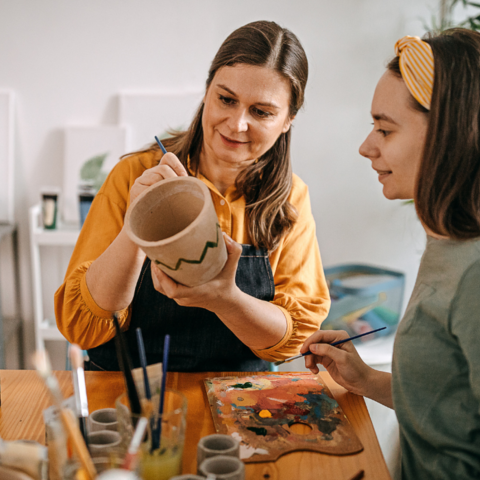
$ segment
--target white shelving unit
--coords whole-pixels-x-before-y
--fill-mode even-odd
[[[54,320],[50,321],[44,317],[44,312],[42,282],[42,273],[40,252],[41,246],[74,246],[78,238],[80,231],[78,226],[62,225],[56,229],[48,230],[43,228],[41,218],[41,205],[37,204],[29,209],[31,256],[33,284],[35,327],[35,337],[36,349],[41,350],[45,349],[45,340],[65,340],[55,324]]]

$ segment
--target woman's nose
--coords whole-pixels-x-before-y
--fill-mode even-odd
[[[228,120],[228,125],[232,132],[244,132],[248,130],[248,112],[243,109],[239,108],[232,112]]]
[[[378,153],[378,149],[374,142],[373,137],[373,133],[375,132],[371,132],[360,146],[359,151],[360,155],[365,156],[363,157],[370,158],[374,157],[379,154]]]

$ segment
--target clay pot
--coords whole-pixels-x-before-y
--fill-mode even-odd
[[[177,177],[160,181],[140,194],[129,207],[125,219],[126,232],[129,236],[161,270],[179,283],[188,286],[196,286],[207,282],[219,274],[223,268],[227,259],[227,252],[222,233],[209,190],[203,182],[194,177]]]

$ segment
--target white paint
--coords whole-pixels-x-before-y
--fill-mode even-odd
[[[376,82],[383,72],[386,61],[391,58],[395,41],[405,34],[423,35],[422,18],[429,20],[431,13],[425,3],[437,3],[433,0],[346,0],[331,1],[305,0],[246,0],[239,2],[220,0],[169,2],[154,0],[106,0],[60,1],[0,0],[0,88],[14,91],[16,96],[15,215],[20,224],[22,299],[27,344],[25,351],[27,359],[33,347],[33,315],[28,243],[28,208],[38,202],[42,185],[62,186],[64,169],[64,128],[69,125],[116,125],[119,118],[118,96],[122,92],[202,91],[212,57],[226,36],[236,28],[250,21],[264,18],[276,21],[294,31],[303,43],[309,59],[310,71],[305,107],[294,121],[292,151],[293,169],[309,186],[323,262],[327,266],[356,261],[405,271],[407,275],[406,295],[410,294],[423,246],[423,237],[412,207],[385,200],[369,162],[358,155],[358,147],[370,129],[370,104]],[[70,248],[58,252],[58,247],[43,248],[42,261],[47,268],[43,281],[46,316],[53,317],[53,293],[61,283]],[[10,281],[1,274],[5,310],[11,309]]]
[[[269,453],[267,450],[259,448],[252,447],[247,445],[243,443],[243,439],[238,432],[234,432],[230,435],[234,438],[240,443],[240,460],[248,459],[254,455],[268,455]]]

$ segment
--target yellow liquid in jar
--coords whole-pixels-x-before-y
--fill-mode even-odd
[[[140,461],[140,475],[143,480],[168,480],[172,477],[181,474],[182,462],[182,449],[178,449],[175,451],[168,449],[161,455],[158,450],[152,454],[146,453],[144,452]]]

